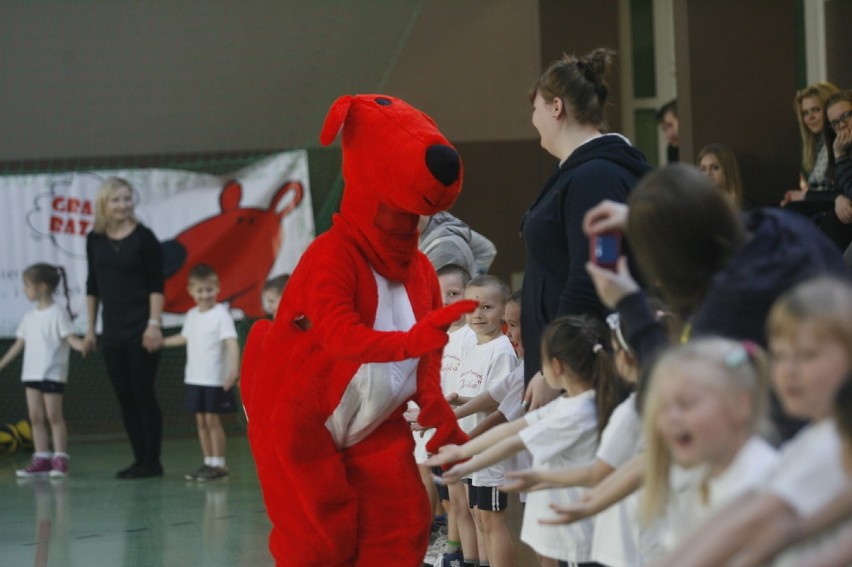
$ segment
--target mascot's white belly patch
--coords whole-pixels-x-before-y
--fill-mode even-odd
[[[353,376],[338,405],[326,423],[338,448],[350,447],[364,439],[402,404],[413,395],[416,389],[416,372],[419,358],[394,362],[362,364]],[[407,331],[415,324],[415,318],[404,284],[389,281],[375,272],[378,295],[378,300],[374,328],[378,331]]]

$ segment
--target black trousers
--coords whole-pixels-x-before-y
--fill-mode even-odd
[[[160,467],[163,416],[155,394],[155,382],[160,356],[159,352],[149,353],[139,343],[137,345],[111,346],[102,348],[108,374],[118,401],[124,425],[130,441],[136,464],[147,467]]]

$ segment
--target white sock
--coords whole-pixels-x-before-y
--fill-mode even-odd
[[[41,452],[37,451],[33,453],[33,458],[40,459],[50,459],[52,455],[51,452],[47,451]]]
[[[214,466],[212,462],[214,458],[215,457],[206,457],[205,455],[204,460],[204,465],[209,466]]]
[[[211,457],[210,459],[211,461],[209,466],[210,466],[218,468],[224,468],[226,462],[225,457]]]
[[[64,452],[54,452],[53,455],[54,458],[57,457],[65,458],[66,460],[70,460],[70,458],[68,454]]]

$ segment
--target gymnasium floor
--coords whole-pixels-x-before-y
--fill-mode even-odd
[[[26,466],[30,456],[24,452],[0,456],[0,566],[5,567],[124,567],[243,566],[262,567],[275,565],[267,550],[268,521],[247,442],[242,435],[229,436],[228,461],[231,474],[227,480],[206,483],[186,482],[182,475],[200,466],[198,442],[195,438],[165,439],[163,446],[164,477],[129,481],[114,479],[114,472],[130,463],[130,448],[125,441],[70,441],[71,475],[63,480],[23,480],[15,478],[15,470]],[[536,562],[529,549],[519,543],[516,549],[516,567],[534,566]],[[510,504],[510,531],[519,534],[520,506],[514,497]]]

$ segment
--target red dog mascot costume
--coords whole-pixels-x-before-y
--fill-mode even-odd
[[[317,238],[305,252],[287,284],[274,322],[260,322],[253,327],[245,350],[241,386],[249,424],[249,437],[272,527],[269,546],[279,565],[339,566],[392,564],[404,567],[421,565],[427,545],[432,513],[413,458],[413,436],[402,415],[407,400],[412,399],[421,407],[419,423],[438,428],[428,449],[467,440],[442,394],[439,381],[440,357],[450,323],[476,306],[475,302],[460,302],[444,308],[434,268],[418,249],[418,215],[431,215],[451,207],[461,188],[462,170],[459,156],[428,116],[398,99],[381,95],[342,96],[331,106],[319,139],[328,146],[342,129],[344,190],[340,213],[334,216],[332,228]]]

